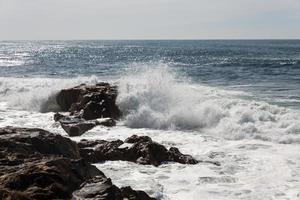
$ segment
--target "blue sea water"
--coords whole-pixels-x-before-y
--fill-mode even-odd
[[[127,73],[134,73],[132,69],[136,70],[140,67],[166,65],[182,80],[186,79],[194,83],[236,89],[253,93],[254,97],[274,104],[296,108],[300,108],[300,40],[215,40],[211,41],[0,41],[0,77],[35,77],[68,78],[79,76],[89,76],[94,75],[100,77],[118,78]]]
[[[53,120],[55,104],[55,96],[61,89],[71,87],[82,83],[93,84],[99,81],[108,81],[118,85],[118,96],[116,102],[124,115],[117,122],[117,126],[109,128],[98,126],[79,137],[70,137],[74,141],[102,139],[108,140],[125,139],[133,134],[150,136],[153,140],[161,143],[167,147],[174,146],[184,153],[189,154],[199,160],[218,162],[220,167],[201,162],[196,165],[184,165],[173,163],[167,163],[159,167],[155,167],[120,161],[114,161],[94,164],[102,171],[118,186],[131,186],[135,189],[143,190],[160,200],[187,199],[195,200],[202,199],[238,200],[243,199],[255,200],[260,199],[299,199],[300,193],[300,67],[300,40],[233,40],[217,41],[0,41],[0,127],[9,126],[42,128],[49,131],[66,136],[65,132],[58,123]]]

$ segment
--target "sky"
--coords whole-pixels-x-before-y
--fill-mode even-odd
[[[300,39],[300,0],[0,0],[0,40],[29,40],[102,39]]]

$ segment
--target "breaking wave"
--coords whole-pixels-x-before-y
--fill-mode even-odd
[[[185,80],[180,80],[176,77],[176,73],[169,70],[168,66],[148,66],[134,73],[130,73],[119,81],[119,93],[117,102],[125,115],[124,120],[125,125],[134,128],[145,128],[187,130],[194,130],[217,135],[230,139],[234,139],[253,138],[265,140],[276,140],[283,143],[289,143],[300,142],[300,116],[298,111],[285,108],[254,100],[250,94],[237,91],[230,91],[202,85],[197,85]]]
[[[225,90],[220,88],[197,84],[194,84],[186,79],[178,78],[175,72],[170,70],[167,65],[160,64],[156,65],[139,66],[137,71],[131,71],[117,81],[119,88],[119,92],[117,103],[124,114],[122,124],[131,128],[146,128],[168,130],[194,131],[219,136],[228,139],[243,139],[247,138],[264,140],[269,141],[276,141],[282,143],[300,143],[300,111],[269,104],[265,102],[255,100],[252,94],[241,91]],[[37,112],[41,112],[58,111],[58,106],[56,105],[55,96],[60,89],[71,87],[82,83],[93,84],[100,81],[98,77],[93,76],[91,77],[80,77],[71,79],[33,78],[0,78],[0,102],[6,102],[10,109],[16,109]]]
[[[4,101],[7,102],[10,108],[27,110],[30,111],[46,112],[53,111],[58,111],[59,109],[56,103],[55,97],[57,92],[62,89],[63,89],[84,83],[91,84],[98,82],[98,78],[94,76],[90,77],[80,77],[72,79],[66,79],[36,78],[0,78],[0,101]]]

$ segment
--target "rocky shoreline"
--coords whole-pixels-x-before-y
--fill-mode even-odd
[[[167,148],[159,143],[152,141],[151,137],[134,135],[123,141],[119,140],[112,141],[98,140],[93,141],[83,140],[77,143],[68,138],[41,129],[33,128],[5,127],[0,128],[0,199],[10,200],[49,199],[98,199],[117,200],[121,199],[140,200],[154,199],[144,192],[132,189],[130,186],[120,188],[114,185],[111,180],[92,164],[102,162],[119,160],[133,162],[138,164],[158,166],[168,162],[177,162],[183,164],[196,164],[200,162],[189,155],[182,154],[176,147]],[[84,84],[71,88],[62,90],[57,94],[56,99],[58,105],[62,111],[70,113],[67,115],[63,115],[57,112],[54,116],[54,120],[60,123],[62,127],[70,137],[75,136],[79,136],[96,126],[114,126],[117,120],[123,116],[116,103],[117,91],[117,87],[106,83],[99,83],[95,85],[89,86]]]

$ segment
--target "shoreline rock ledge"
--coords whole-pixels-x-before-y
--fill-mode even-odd
[[[136,191],[129,187],[117,188],[101,171],[81,157],[77,144],[73,141],[60,135],[57,135],[41,129],[33,128],[25,128],[5,127],[0,129],[0,200],[34,200],[57,199],[71,199],[82,200],[86,199],[103,200],[120,200],[124,199],[135,200],[155,200],[142,191]]]

